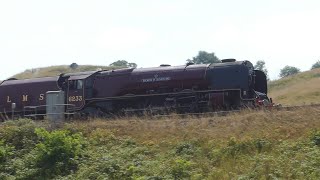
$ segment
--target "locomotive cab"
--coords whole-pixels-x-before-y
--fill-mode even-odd
[[[96,73],[94,72],[85,72],[81,73],[77,73],[67,74],[63,75],[67,83],[65,91],[66,91],[67,97],[66,99],[67,103],[73,105],[73,108],[72,106],[68,106],[68,110],[78,110],[82,109],[85,105],[85,99],[87,98],[91,98],[93,93],[93,88],[92,90],[93,84],[92,75]]]
[[[254,87],[255,91],[257,91],[261,93],[267,94],[267,78],[264,72],[259,70],[254,70]]]
[[[72,104],[74,105],[76,109],[81,108],[83,107],[84,103],[84,79],[73,79],[73,78],[68,80],[68,85],[67,98],[68,104]]]

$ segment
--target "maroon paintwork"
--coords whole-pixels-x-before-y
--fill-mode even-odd
[[[207,89],[209,85],[205,79],[205,75],[208,65],[192,65],[190,66],[174,66],[150,68],[130,69],[123,69],[111,71],[106,71],[98,73],[94,80],[94,84],[95,94],[92,98],[102,98],[115,97],[124,95],[128,94],[132,95],[139,95],[151,93],[158,93],[165,92],[167,89],[180,91],[184,89],[191,89],[196,88],[200,90],[203,89]]]
[[[88,113],[101,111],[111,113],[122,108],[130,107],[140,109],[150,106],[162,106],[171,107],[171,105],[182,107],[194,104],[201,106],[213,106],[217,107],[223,105],[240,105],[241,97],[241,86],[248,93],[249,84],[248,77],[255,74],[250,74],[249,70],[252,65],[248,68],[242,66],[243,62],[228,62],[226,63],[218,63],[213,66],[209,64],[197,65],[171,66],[163,66],[151,68],[131,68],[103,71],[96,71],[62,74],[56,77],[51,77],[21,80],[9,80],[5,81],[0,84],[0,114],[11,112],[11,107],[12,103],[16,103],[17,107],[15,111],[23,112],[23,106],[40,106],[46,104],[45,97],[47,91],[53,91],[62,90],[66,93],[65,102],[72,105],[66,109]],[[255,78],[261,81],[258,85],[265,89],[266,85],[265,75],[264,78]],[[244,71],[238,71],[239,67],[244,68]]]
[[[20,80],[8,80],[3,82],[0,86],[0,97],[1,101],[0,106],[0,112],[11,112],[11,103],[16,103],[17,107],[15,111],[19,111],[22,112],[24,106],[38,106],[45,105],[45,95],[47,91],[53,91],[60,90],[60,85],[66,93],[66,103],[75,105],[77,110],[79,110],[85,106],[85,100],[89,101],[96,99],[113,99],[121,96],[130,95],[148,95],[186,90],[187,89],[207,89],[209,85],[205,79],[206,71],[209,65],[192,65],[188,66],[171,66],[148,68],[141,68],[137,69],[131,68],[103,71],[97,71],[63,74],[58,77],[51,77]],[[71,88],[70,84],[75,84],[82,80],[83,86],[81,89]],[[90,80],[92,84],[87,85]]]
[[[0,88],[0,101],[1,99],[0,108],[1,113],[7,112],[11,112],[11,107],[12,103],[16,103],[16,107],[15,111],[22,112],[24,106],[37,106],[46,104],[45,96],[47,91],[54,91],[59,90],[57,83],[58,77],[47,77],[43,78],[40,78],[20,80],[8,80],[1,83]]]

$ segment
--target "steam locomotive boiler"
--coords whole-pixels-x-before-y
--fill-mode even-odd
[[[236,61],[232,59],[227,59],[219,63],[194,65],[189,63],[185,65],[179,66],[162,65],[154,68],[129,68],[112,70],[62,74],[57,77],[51,77],[22,80],[8,80],[3,82],[0,86],[0,116],[3,118],[11,114],[11,106],[13,102],[17,104],[16,113],[22,115],[25,107],[44,105],[46,91],[51,91],[60,90],[65,92],[65,104],[73,106],[66,106],[66,112],[77,112],[83,115],[112,114],[117,114],[127,112],[140,112],[147,111],[158,112],[171,111],[186,112],[203,112],[221,110],[238,109],[244,107],[255,107],[261,105],[261,101],[269,103],[269,99],[267,96],[267,83],[266,76],[262,71],[254,70],[252,63],[248,61]],[[45,109],[39,108],[39,112],[44,113]]]

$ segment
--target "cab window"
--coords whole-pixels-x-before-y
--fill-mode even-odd
[[[73,81],[69,81],[69,89],[78,90],[84,89],[83,88],[83,80],[71,80]]]
[[[76,87],[78,90],[83,89],[83,80],[77,80],[77,86]]]

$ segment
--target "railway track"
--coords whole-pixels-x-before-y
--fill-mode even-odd
[[[242,109],[244,110],[239,110],[221,111],[212,112],[200,113],[190,113],[178,114],[160,115],[156,115],[152,117],[157,118],[164,118],[177,117],[181,117],[181,118],[189,116],[203,117],[216,116],[225,116],[229,114],[235,113],[239,113],[244,111],[248,111],[248,109]],[[310,105],[289,106],[276,106],[268,108],[258,109],[251,109],[249,110],[256,111],[291,111],[299,109],[308,108],[320,108],[320,104],[312,104]]]

